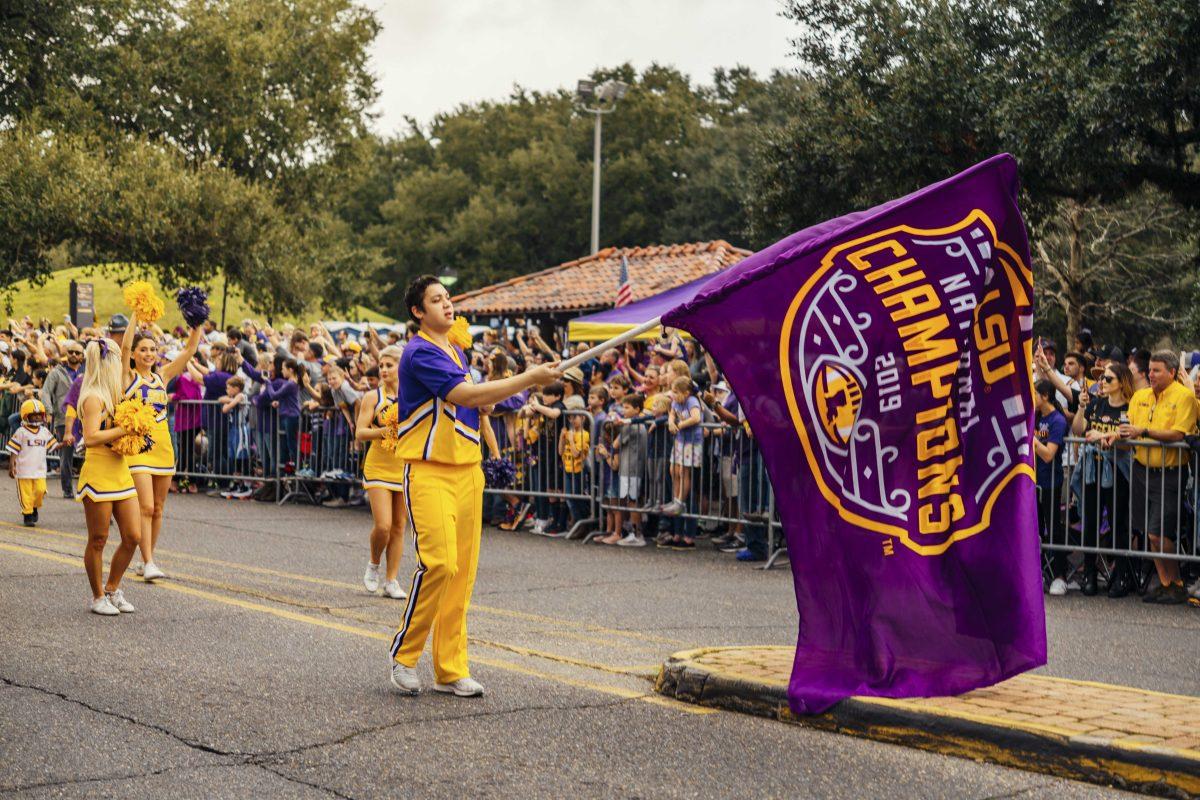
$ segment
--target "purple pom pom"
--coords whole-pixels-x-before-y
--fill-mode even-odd
[[[192,328],[199,327],[208,319],[210,312],[206,292],[198,287],[186,287],[178,291],[176,296],[179,308],[188,326]]]
[[[481,466],[485,476],[485,483],[487,487],[495,489],[503,489],[512,486],[516,476],[516,468],[508,458],[484,460]]]

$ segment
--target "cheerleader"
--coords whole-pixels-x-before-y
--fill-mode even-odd
[[[476,576],[481,533],[484,480],[481,464],[479,408],[493,405],[533,386],[549,383],[563,376],[554,364],[533,367],[521,375],[478,384],[473,381],[461,343],[470,346],[469,331],[460,331],[466,341],[458,339],[450,294],[435,276],[420,276],[409,285],[404,300],[411,317],[420,325],[418,333],[405,347],[400,370],[398,453],[404,464],[403,484],[417,559],[410,598],[391,647],[391,683],[409,696],[421,692],[421,682],[415,668],[432,630],[435,691],[468,698],[483,695],[484,687],[470,675],[467,651],[466,615]]]
[[[403,491],[403,463],[396,455],[383,447],[382,442],[387,426],[384,419],[390,408],[396,404],[399,384],[398,367],[403,350],[396,346],[388,346],[380,352],[378,363],[380,382],[378,388],[367,392],[361,399],[355,433],[356,440],[370,444],[363,466],[363,486],[367,494],[373,519],[370,541],[370,558],[363,579],[367,591],[373,594],[378,591],[380,561],[386,550],[385,594],[392,599],[406,599],[408,595],[403,590],[398,580],[407,515]]]
[[[153,554],[161,528],[163,508],[176,470],[176,461],[167,414],[168,394],[165,386],[183,373],[198,348],[201,332],[198,327],[192,329],[184,350],[173,360],[155,372],[159,357],[158,345],[152,336],[138,327],[137,311],[132,314],[128,335],[123,337],[121,348],[122,384],[125,388],[124,397],[137,397],[155,409],[157,425],[151,436],[154,444],[148,452],[126,458],[137,491],[140,513],[140,548],[143,562],[136,570],[147,582],[166,577],[162,570],[154,563]]]
[[[138,545],[140,530],[136,489],[124,456],[111,449],[111,444],[127,433],[114,422],[115,408],[121,397],[121,362],[115,343],[103,338],[87,344],[85,354],[85,367],[79,395],[79,407],[86,457],[79,475],[76,497],[83,505],[88,533],[88,540],[84,554],[84,565],[93,596],[90,607],[93,613],[108,616],[134,612],[135,608],[124,597],[119,583]],[[108,582],[103,584],[103,556],[112,517],[117,520],[121,541],[112,558]]]

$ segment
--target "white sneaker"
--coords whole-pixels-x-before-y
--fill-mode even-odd
[[[143,575],[145,581],[150,582],[167,577],[165,573],[152,562],[144,565],[144,569],[138,572]]]
[[[633,547],[642,547],[646,546],[645,540],[641,535],[631,532],[616,543],[618,546]]]
[[[1197,579],[1192,585],[1189,590],[1189,595],[1194,598],[1200,599],[1200,579]]]
[[[132,613],[136,611],[135,607],[126,600],[121,589],[120,589],[106,595],[113,606],[121,613]]]
[[[1049,594],[1053,596],[1064,596],[1067,592],[1067,583],[1061,578],[1055,578],[1051,584],[1049,590]]]
[[[380,584],[379,575],[379,565],[369,563],[364,574],[363,581],[365,587],[368,592],[372,594],[377,592]]]
[[[674,499],[663,506],[660,513],[666,516],[679,516],[685,510],[685,506],[683,502],[677,499]]]
[[[484,695],[484,687],[477,681],[469,677],[455,681],[451,684],[434,683],[434,690],[443,693],[452,693],[457,696],[462,697],[475,697]]]
[[[120,611],[112,604],[107,596],[104,595],[99,598],[92,600],[89,607],[91,612],[99,615],[108,616],[112,616],[119,615]]]
[[[407,599],[408,595],[402,588],[398,580],[391,580],[384,584],[383,591],[389,598],[402,600]]]
[[[136,568],[136,574],[139,576],[144,576],[145,572],[146,565],[143,563],[139,563]]]
[[[535,520],[532,529],[532,533],[539,535],[544,535],[545,531],[545,523],[541,520]]]
[[[253,489],[246,487],[242,487],[232,492],[231,497],[235,499],[245,499],[251,497],[254,493]]]
[[[399,690],[404,693],[411,695],[417,695],[420,691],[421,687],[420,680],[414,667],[407,667],[397,663],[392,664],[390,679],[392,684]]]

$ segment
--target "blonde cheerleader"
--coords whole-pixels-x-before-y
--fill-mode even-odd
[[[135,611],[135,607],[126,600],[119,584],[138,544],[140,530],[136,489],[124,456],[112,448],[128,433],[115,422],[116,409],[121,397],[121,362],[115,343],[104,339],[91,341],[85,349],[85,368],[79,396],[79,411],[82,424],[85,459],[79,475],[76,497],[83,505],[89,538],[84,553],[84,566],[92,592],[91,612],[109,617]],[[103,583],[103,556],[112,517],[117,520],[121,541],[112,558],[108,581]]]
[[[150,582],[167,576],[154,562],[154,552],[161,529],[163,510],[175,471],[176,461],[167,414],[168,397],[166,386],[183,372],[198,348],[201,332],[200,327],[193,327],[184,349],[177,357],[155,372],[159,359],[159,349],[155,340],[148,332],[139,329],[139,314],[136,309],[131,315],[129,331],[123,338],[121,350],[122,378],[125,398],[137,398],[153,408],[156,416],[155,428],[152,434],[153,446],[147,452],[128,457],[127,462],[136,487],[139,505],[141,538],[140,547],[143,562],[136,571]]]
[[[373,526],[370,537],[370,558],[363,580],[367,591],[373,594],[380,588],[379,569],[381,559],[386,551],[385,594],[394,599],[407,599],[398,579],[407,515],[403,491],[403,463],[395,453],[395,440],[398,382],[398,367],[402,353],[401,347],[390,346],[380,351],[378,367],[380,376],[380,386],[363,396],[359,408],[355,433],[356,440],[370,444],[363,466],[363,486],[368,496],[373,519]]]

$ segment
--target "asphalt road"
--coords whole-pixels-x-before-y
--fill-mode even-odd
[[[461,699],[426,692],[414,699],[393,694],[387,679],[387,645],[404,603],[366,595],[359,582],[366,557],[366,512],[171,496],[158,561],[172,578],[151,587],[130,574],[124,589],[138,613],[109,619],[86,613],[87,587],[81,564],[83,516],[76,504],[50,498],[38,530],[20,528],[12,483],[0,483],[0,794],[21,797],[573,797],[1051,797],[1059,799],[1121,795],[1113,790],[668,701],[652,693],[651,676],[668,653],[702,645],[788,643],[794,637],[795,613],[789,573],[750,569],[714,552],[632,551],[487,530],[470,622],[473,674],[488,687],[485,698]],[[1050,603],[1051,674],[1200,695],[1200,613],[1188,608],[1149,608],[1138,602],[1069,596]]]

